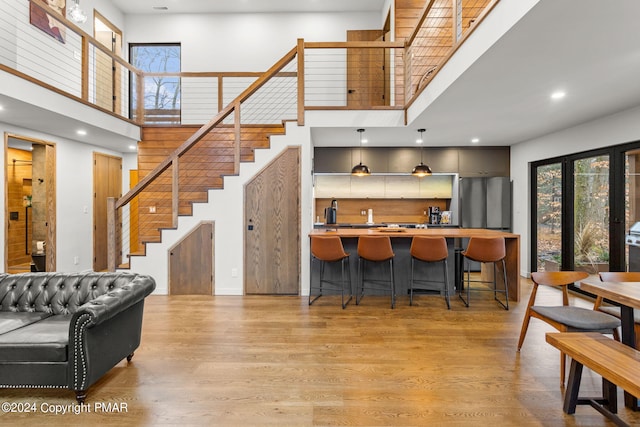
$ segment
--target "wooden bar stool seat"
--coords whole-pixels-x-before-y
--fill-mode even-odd
[[[358,269],[358,278],[359,288],[356,295],[356,305],[359,304],[364,294],[365,287],[378,290],[390,288],[391,294],[391,308],[395,308],[395,286],[393,266],[393,260],[395,255],[392,249],[390,237],[386,236],[360,236],[358,239],[358,245],[357,250],[359,258]],[[367,262],[374,263],[379,263],[388,262],[389,266],[390,276],[389,280],[385,280],[378,278],[369,278],[365,277],[365,268]]]
[[[325,288],[341,291],[342,303],[343,310],[352,298],[352,293],[351,276],[349,264],[349,254],[345,252],[341,240],[339,236],[311,236],[311,246],[312,262],[316,260],[320,261],[320,273],[318,286],[314,287],[313,282],[311,283],[309,295],[309,305],[322,296]],[[340,281],[325,279],[325,265],[328,263],[336,263],[341,262],[341,276]],[[313,289],[317,289],[320,292],[313,298]]]
[[[411,262],[410,291],[410,306],[413,302],[413,295],[416,284],[423,284],[438,283],[442,284],[443,290],[445,297],[447,308],[450,309],[449,289],[448,270],[447,266],[448,250],[445,237],[435,237],[417,236],[412,238],[411,248],[410,246]],[[416,278],[415,273],[416,261],[426,263],[441,263],[443,267],[443,280],[440,281],[428,278]]]
[[[506,251],[505,241],[503,237],[495,237],[491,238],[479,237],[470,237],[466,250],[462,252],[467,269],[466,274],[463,280],[466,284],[466,301],[463,295],[463,289],[461,288],[459,294],[460,299],[469,307],[470,294],[471,290],[478,291],[490,291],[494,293],[494,299],[497,301],[507,310],[509,309],[509,303],[508,286],[505,263]],[[479,280],[471,280],[470,264],[469,260],[484,263],[493,263],[493,281]],[[496,275],[497,271],[496,264],[501,263],[502,267],[504,289],[497,289]],[[471,288],[471,283],[493,284],[492,288],[480,287]],[[500,301],[497,296],[498,293],[505,293],[505,302]]]

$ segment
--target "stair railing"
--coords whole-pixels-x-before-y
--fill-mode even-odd
[[[255,95],[270,82],[274,80],[285,67],[292,62],[299,53],[300,44],[288,52],[277,62],[207,123],[200,128],[190,137],[162,161],[148,174],[139,181],[131,190],[118,200],[111,198],[107,202],[108,268],[112,272],[125,261],[126,248],[130,243],[127,237],[133,231],[129,229],[132,223],[129,212],[125,212],[123,208],[129,204],[155,181],[160,179],[166,171],[171,170],[170,177],[164,177],[165,182],[170,187],[171,197],[171,227],[177,227],[179,207],[180,183],[180,159],[215,128],[232,122],[234,131],[233,154],[234,163],[233,174],[238,174],[240,167],[241,147],[242,105]],[[260,114],[252,110],[251,115]],[[303,123],[304,119],[299,117],[298,121]],[[296,108],[298,113],[303,110]]]

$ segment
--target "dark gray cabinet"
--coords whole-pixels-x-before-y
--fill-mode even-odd
[[[509,147],[500,147],[496,148],[471,148],[459,149],[458,153],[459,165],[458,172],[461,177],[479,177],[502,176],[510,176],[510,151]]]
[[[421,155],[421,148],[401,147],[397,148],[387,147],[349,147],[345,148],[333,147],[317,147],[314,151],[314,173],[349,173],[352,167],[360,162],[360,156],[362,156],[362,162],[368,166],[373,173],[410,173],[415,166],[420,163]],[[431,168],[434,173],[458,173],[462,177],[510,176],[510,147],[456,148],[458,147],[444,148],[423,148],[422,157],[423,162]]]

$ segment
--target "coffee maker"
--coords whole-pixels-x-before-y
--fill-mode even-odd
[[[429,206],[428,209],[429,219],[429,223],[432,224],[440,224],[441,215],[440,211],[440,207],[436,206]]]
[[[325,208],[324,214],[325,220],[325,224],[336,224],[337,222],[337,200],[333,199],[331,202],[331,206],[327,208]]]

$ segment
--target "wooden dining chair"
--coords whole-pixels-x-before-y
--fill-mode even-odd
[[[601,272],[599,275],[601,281],[608,282],[640,282],[640,272]],[[594,306],[594,310],[600,311],[616,317],[620,319],[621,317],[621,312],[620,307],[612,305],[606,303],[601,296],[597,296]],[[640,310],[634,310],[635,349],[640,349]]]
[[[518,353],[522,346],[532,317],[542,320],[561,332],[596,332],[608,334],[614,334],[621,323],[620,319],[605,313],[590,309],[569,305],[568,285],[587,278],[590,274],[580,271],[557,271],[553,272],[535,272],[530,275],[533,282],[533,287],[524,318],[517,348]],[[538,288],[541,285],[562,288],[562,305],[548,306],[535,305]],[[564,353],[561,353],[560,366],[560,383],[564,386],[566,360]]]

